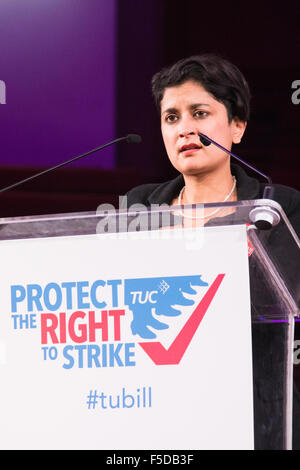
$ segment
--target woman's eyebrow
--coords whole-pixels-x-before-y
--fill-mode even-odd
[[[205,103],[198,103],[190,105],[190,109],[193,110],[199,107],[210,107],[210,105]]]
[[[162,114],[176,113],[178,111],[177,108],[172,108],[172,107],[167,109],[163,111],[162,110]]]
[[[206,103],[194,103],[196,104],[192,104],[189,106],[190,110],[193,110],[198,108],[199,107],[210,107],[210,105]],[[178,109],[174,107],[170,107],[163,111],[162,110],[162,115],[167,114],[177,113],[178,111]]]

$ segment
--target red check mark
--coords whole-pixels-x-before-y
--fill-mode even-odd
[[[179,333],[169,348],[167,349],[159,342],[143,342],[139,344],[156,365],[171,365],[178,364],[182,358],[198,327],[204,316],[220,285],[225,275],[226,274],[219,274],[206,293],[196,308]]]

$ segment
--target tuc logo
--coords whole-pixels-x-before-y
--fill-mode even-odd
[[[156,315],[161,316],[173,317],[181,314],[180,310],[173,306],[189,306],[194,304],[194,300],[189,299],[184,296],[184,293],[191,294],[197,294],[192,286],[208,286],[207,282],[203,281],[200,276],[181,276],[150,278],[133,279],[125,280],[125,296],[124,303],[133,312],[133,319],[131,325],[132,333],[140,336],[141,338],[150,339],[156,338],[156,334],[148,328],[150,327],[156,330],[161,330],[169,328],[167,324],[156,319],[152,312],[154,308]]]
[[[196,292],[192,286],[207,286],[208,284],[200,278],[202,276],[178,276],[176,277],[171,277],[144,279],[135,279],[125,280],[125,303],[133,313],[133,319],[131,325],[132,333],[146,339],[154,339],[156,334],[148,328],[151,327],[157,330],[168,329],[168,325],[154,318],[152,311],[154,307],[156,315],[175,316],[182,314],[180,310],[174,308],[173,305],[185,306],[194,304],[194,301],[185,297],[183,293],[195,294]],[[226,274],[219,274],[209,288],[185,324],[168,349],[165,348],[161,343],[156,341],[150,342],[139,342],[139,344],[156,365],[165,365],[178,364],[181,360],[197,329],[217,291],[225,275]]]

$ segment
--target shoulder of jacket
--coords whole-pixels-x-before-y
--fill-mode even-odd
[[[147,201],[150,194],[156,189],[160,186],[160,183],[149,183],[147,184],[143,184],[135,187],[128,191],[122,198],[121,205],[120,203],[120,208],[127,208],[131,205],[136,204],[147,204]]]

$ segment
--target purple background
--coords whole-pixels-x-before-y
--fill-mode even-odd
[[[2,187],[18,179],[21,175],[4,174],[3,166],[13,164],[14,168],[31,167],[33,173],[38,168],[56,164],[94,148],[112,139],[132,132],[142,135],[143,143],[137,146],[121,144],[79,161],[68,167],[104,169],[134,169],[140,173],[140,182],[164,181],[176,175],[167,158],[161,139],[159,120],[152,101],[150,84],[152,75],[162,67],[186,56],[210,51],[223,55],[239,66],[249,81],[253,97],[251,118],[242,143],[234,151],[271,176],[275,182],[300,188],[298,173],[300,105],[292,104],[292,81],[299,79],[300,38],[299,33],[299,2],[290,2],[288,9],[272,2],[230,0],[219,4],[216,12],[215,4],[189,0],[185,4],[180,0],[0,0],[0,79],[7,83],[7,104],[0,106],[0,183]],[[111,194],[121,194],[117,184],[111,187]],[[128,188],[137,181],[128,180]]]
[[[0,0],[0,79],[6,82],[6,105],[0,105],[0,127],[1,137],[0,164],[13,165],[50,166],[87,151],[115,138],[115,41],[116,37],[115,22],[116,7],[115,0]],[[110,148],[71,165],[109,168],[114,167],[114,149]]]
[[[144,140],[140,145],[120,144],[66,167],[66,171],[78,167],[82,170],[81,179],[87,181],[91,174],[84,174],[84,169],[135,170],[140,176],[132,178],[116,175],[102,195],[101,185],[108,182],[108,175],[100,172],[89,190],[85,185],[81,189],[82,194],[91,191],[96,195],[116,197],[126,189],[118,182],[127,182],[128,189],[137,183],[165,181],[177,174],[170,164],[161,140],[159,120],[151,96],[151,77],[162,67],[188,55],[210,52],[220,54],[237,64],[248,79],[253,96],[251,118],[241,145],[233,149],[237,154],[271,176],[274,182],[286,184],[300,189],[299,176],[299,138],[300,106],[292,103],[291,83],[299,78],[300,37],[299,32],[299,2],[291,3],[288,9],[272,2],[230,0],[219,4],[216,12],[215,4],[189,0],[184,4],[178,0],[0,0],[0,80],[5,80],[7,88],[7,104],[0,106],[0,188],[28,175],[16,170],[30,167],[32,175],[39,168],[56,164],[94,148],[111,139],[138,132]],[[44,182],[52,195],[59,190],[53,173],[40,181],[39,191]],[[57,209],[36,206],[31,209],[41,213]],[[80,179],[74,178],[71,187],[80,189]],[[6,165],[13,165],[16,174],[5,172]],[[37,185],[25,185],[24,190],[37,189]],[[80,208],[77,200],[73,210]],[[85,209],[95,209],[93,204]]]

